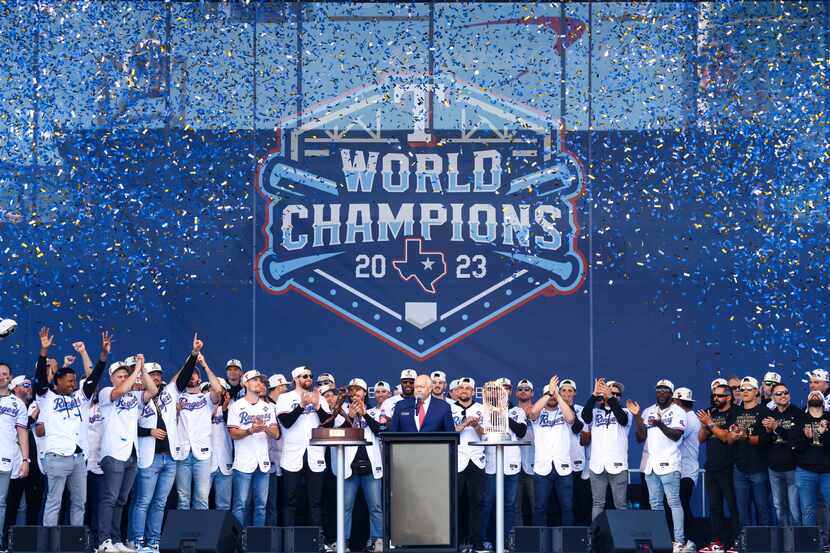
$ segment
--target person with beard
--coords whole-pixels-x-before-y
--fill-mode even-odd
[[[519,521],[519,525],[529,526],[533,524],[533,508],[534,504],[533,481],[533,462],[534,458],[532,425],[528,424],[524,439],[529,445],[517,448],[521,451],[521,459],[522,469],[518,476],[516,501],[515,506],[514,520]],[[533,384],[527,379],[522,379],[517,382],[516,391],[517,407],[524,412],[525,420],[529,420],[533,405]]]
[[[796,478],[803,526],[817,526],[816,514],[817,492],[819,490],[826,504],[830,504],[830,438],[827,431],[830,426],[830,416],[824,409],[825,397],[819,390],[813,390],[808,393],[807,402],[807,411],[800,414],[796,426],[789,431],[788,437],[795,444],[796,458]],[[825,546],[822,551],[830,551],[830,546]]]
[[[732,418],[734,408],[732,404],[732,391],[728,384],[724,383],[714,387],[712,394],[712,406],[707,410],[701,410],[696,413],[702,425],[698,437],[699,443],[706,443],[707,448],[704,478],[712,532],[710,544],[698,551],[702,553],[737,553],[737,548],[733,545],[726,545],[726,524],[723,505],[725,501],[731,514],[737,513],[737,507],[733,484],[733,474],[734,452],[729,441],[728,421]]]
[[[381,405],[381,414],[390,421],[393,417],[396,404],[406,398],[413,398],[415,379],[418,373],[412,369],[403,369],[400,374],[400,394],[396,394],[385,400]]]
[[[565,379],[559,383],[560,396],[572,407],[576,418],[570,438],[571,442],[570,451],[573,471],[572,475],[574,490],[574,517],[576,525],[589,526],[591,521],[592,500],[589,476],[586,460],[586,446],[590,441],[590,433],[582,418],[583,406],[576,404],[575,399],[577,391],[575,381],[571,379]]]
[[[761,434],[761,443],[768,446],[769,475],[773,504],[780,524],[786,526],[801,526],[801,520],[798,490],[795,479],[796,462],[793,442],[787,436],[797,423],[802,411],[790,402],[790,392],[786,385],[778,383],[771,386],[771,396],[775,406],[762,421],[765,432]]]
[[[470,445],[483,437],[484,430],[481,424],[483,419],[483,406],[475,400],[475,380],[468,377],[459,378],[456,401],[452,406],[452,417],[456,432],[460,432],[460,442],[457,449],[458,461],[458,499],[460,507],[463,497],[466,501],[467,521],[459,521],[462,529],[459,533],[468,550],[484,551],[484,539],[481,522],[485,485],[485,456],[484,447],[480,445]],[[459,512],[466,512],[460,508]]]
[[[52,387],[47,384],[47,353],[54,339],[44,327],[39,334],[41,345],[34,382],[34,392],[43,399],[36,429],[38,435],[45,436],[44,449],[44,467],[48,482],[48,488],[44,511],[43,526],[57,526],[65,487],[69,485],[70,497],[70,523],[74,526],[83,526],[86,499],[86,457],[88,453],[88,431],[90,402],[111,350],[112,338],[106,331],[102,335],[102,350],[97,365],[80,390],[76,390],[76,375],[71,367],[65,366],[55,373]]]
[[[602,377],[595,381],[594,391],[581,412],[582,419],[590,433],[589,479],[592,493],[592,521],[605,510],[607,489],[610,485],[614,505],[617,510],[627,509],[628,461],[628,437],[631,426],[631,415],[628,407],[621,407],[620,399],[624,391],[624,385],[616,381],[606,381]],[[629,400],[628,405],[637,405]]]
[[[230,387],[229,393],[231,399],[231,403],[239,399],[245,395],[245,390],[241,383],[242,371],[242,364],[240,360],[236,359],[231,359],[226,362],[226,381]]]
[[[758,381],[753,377],[742,378],[740,390],[743,403],[734,410],[728,422],[731,443],[735,446],[734,483],[740,526],[752,525],[753,502],[757,513],[757,525],[764,526],[770,525],[768,460],[766,444],[759,439],[766,431],[761,421],[771,413],[759,401]]]
[[[810,372],[810,378],[809,387],[810,391],[817,391],[821,392],[825,399],[824,402],[824,411],[830,411],[830,375],[827,370],[821,369],[816,369]]]
[[[560,506],[561,520],[559,526],[572,526],[574,522],[573,505],[573,490],[571,448],[571,433],[578,433],[582,426],[581,422],[574,428],[577,421],[572,408],[562,397],[559,392],[559,378],[554,374],[531,410],[534,440],[534,493],[535,497],[534,512],[534,526],[548,526],[547,517],[552,490]]]
[[[728,385],[730,389],[733,396],[732,399],[732,405],[737,406],[741,404],[742,400],[740,389],[741,383],[741,379],[736,376],[730,376],[728,379]]]
[[[782,382],[782,378],[780,374],[772,371],[769,371],[764,374],[760,391],[760,402],[766,406],[770,410],[774,409],[775,405],[773,398],[773,394],[772,390],[774,386]]]
[[[439,371],[433,371],[430,376],[432,380],[432,396],[438,399],[446,400],[446,385],[447,387],[446,375],[443,371],[437,370]]]
[[[671,512],[671,520],[673,524],[673,553],[683,553],[687,552],[682,505],[680,499],[681,459],[680,445],[686,426],[686,415],[682,408],[672,402],[674,386],[671,381],[663,379],[658,381],[655,387],[656,403],[645,409],[641,415],[639,405],[634,402],[628,407],[635,419],[637,441],[645,444],[643,454],[644,475],[649,492],[649,501],[651,510],[664,510],[663,500],[665,495]]]
[[[7,500],[7,506],[3,532],[7,533],[9,527],[15,524],[23,495],[25,494],[26,502],[25,525],[37,525],[43,500],[44,486],[44,474],[40,471],[38,462],[29,463],[29,474],[25,477],[19,477],[19,469],[10,482]],[[37,451],[33,430],[39,413],[37,405],[33,403],[32,382],[28,377],[21,375],[12,379],[9,385],[12,393],[26,405],[29,412],[28,421],[28,440],[30,456],[35,459]],[[17,455],[16,463],[19,467],[23,455]],[[0,366],[5,366],[11,370],[7,364],[0,362]]]
[[[220,377],[219,381],[223,388],[221,400],[215,407],[211,417],[211,484],[213,491],[215,509],[229,511],[232,504],[232,486],[233,444],[226,425],[228,409],[231,402],[231,386],[225,379]]]
[[[28,418],[27,409],[21,400],[9,392],[8,386],[11,379],[11,372],[8,364],[2,363],[0,367],[0,520],[5,520],[7,507],[6,500],[12,472],[12,461],[19,447],[22,452],[22,456],[20,468],[20,476],[25,478],[28,474],[31,461],[29,455],[27,427]],[[5,543],[4,536],[0,536],[0,542]]]
[[[504,452],[504,520],[505,544],[512,529],[514,516],[519,475],[522,463],[521,452],[522,447],[507,447]],[[489,446],[485,451],[485,469],[487,486],[482,509],[482,527],[490,530],[486,532],[489,542],[485,542],[485,546],[490,545],[495,541],[495,524],[490,523],[496,496],[496,455],[495,448]],[[507,410],[508,431],[513,441],[522,441],[526,436],[528,424],[525,412],[521,407],[513,405],[510,399],[512,388],[511,381],[507,377],[502,377],[493,382],[486,383],[484,388],[493,387],[501,387],[505,390],[507,402],[503,407]]]
[[[284,489],[283,502],[283,526],[296,526],[296,512],[302,498],[307,502],[309,514],[308,526],[322,526],[322,490],[325,467],[325,448],[309,444],[312,430],[327,420],[329,416],[322,407],[319,389],[313,390],[311,368],[304,366],[299,366],[292,370],[291,374],[294,384],[294,389],[279,396],[276,407],[283,438],[283,446],[281,465]]]
[[[282,473],[280,466],[282,451],[282,436],[278,440],[269,436],[269,458],[271,462],[269,481],[268,503],[266,509],[266,526],[277,526],[277,510],[278,489],[279,479]],[[267,383],[267,395],[265,399],[272,407],[276,416],[276,405],[280,396],[288,390],[288,384],[284,374],[276,374],[269,377]]]

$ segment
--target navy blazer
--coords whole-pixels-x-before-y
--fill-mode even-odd
[[[415,422],[416,405],[414,396],[402,399],[395,405],[391,422],[386,431],[391,432],[455,432],[450,405],[444,400],[433,397],[430,399],[423,425],[419,431]]]

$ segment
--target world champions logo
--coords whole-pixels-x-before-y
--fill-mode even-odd
[[[451,76],[389,75],[380,82],[315,106],[302,116],[284,121],[277,135],[277,146],[259,161],[255,186],[265,199],[264,245],[257,258],[256,276],[263,289],[277,295],[293,289],[418,360],[426,359],[538,296],[574,293],[585,280],[586,262],[578,247],[579,229],[576,207],[585,185],[584,166],[567,148],[564,122],[549,120],[541,113],[458,80]]]

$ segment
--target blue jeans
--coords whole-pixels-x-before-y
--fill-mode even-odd
[[[381,479],[375,479],[372,473],[362,475],[353,475],[344,481],[344,535],[347,545],[351,534],[352,518],[352,512],[358,488],[362,489],[364,498],[367,504],[370,522],[370,537],[372,541],[383,538],[383,516],[381,494]]]
[[[211,462],[210,458],[203,460],[196,459],[191,452],[186,459],[177,462],[176,483],[178,495],[178,510],[187,510],[191,509],[191,484],[192,486],[192,509],[197,510],[209,510],[209,496],[211,480],[210,466]]]
[[[796,484],[795,470],[781,472],[769,469],[769,477],[772,494],[772,498],[776,515],[780,525],[787,526],[801,526],[801,518],[798,488]]]
[[[231,508],[232,486],[233,476],[224,474],[218,469],[211,474],[213,486],[215,505],[216,510],[222,510],[229,511]]]
[[[263,472],[258,467],[253,473],[244,473],[237,470],[233,470],[233,513],[241,525],[245,526],[246,499],[253,486],[253,526],[264,526],[269,484],[269,473]]]
[[[771,526],[770,516],[769,487],[769,477],[767,471],[751,473],[743,473],[736,466],[733,470],[733,479],[740,526],[752,526],[752,502],[754,501],[758,517],[757,526]]]
[[[490,521],[496,499],[496,474],[490,475],[486,476],[487,484],[482,511],[482,522],[481,526],[483,535],[481,541],[490,541],[490,537],[495,541],[495,524],[491,525]],[[507,538],[512,530],[516,499],[518,491],[519,475],[518,472],[516,475],[504,475],[504,521],[505,543],[507,543]]]
[[[128,539],[136,544],[154,545],[159,543],[166,503],[177,474],[177,462],[168,454],[162,454],[156,453],[152,463],[149,467],[138,470],[132,503],[129,514]]]
[[[573,526],[574,522],[573,501],[573,481],[571,475],[561,476],[552,468],[550,474],[543,476],[534,473],[534,491],[535,501],[533,522],[535,526],[548,526],[546,516],[551,490],[555,488],[561,509],[561,526]]]
[[[10,481],[11,471],[0,471],[0,520],[5,520],[7,498]],[[3,533],[0,531],[0,545],[6,541],[3,538]]]
[[[820,489],[825,502],[830,504],[830,473],[816,473],[797,467],[795,473],[795,478],[799,496],[801,515],[801,523],[805,526],[817,526],[816,515],[817,490]]]
[[[278,519],[277,514],[278,482],[279,476],[275,473],[269,473],[268,499],[266,509],[266,526],[277,526]]]
[[[685,544],[684,529],[684,515],[680,497],[680,482],[681,478],[679,470],[663,475],[657,475],[656,473],[646,474],[645,477],[649,493],[649,501],[651,510],[664,510],[663,503],[664,494],[668,503],[671,513],[674,530],[674,542]]]

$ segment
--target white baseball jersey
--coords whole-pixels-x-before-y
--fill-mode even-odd
[[[162,388],[157,396],[144,404],[138,423],[139,427],[151,430],[157,428],[159,409],[164,423],[171,456],[174,460],[182,460],[187,455],[182,455],[180,444],[180,431],[178,427],[176,403],[179,396],[175,383],[169,383]],[[157,439],[152,436],[144,436],[139,438],[138,457],[138,467],[143,469],[152,465],[154,458]]]
[[[666,409],[660,409],[656,404],[649,407],[643,412],[642,416],[647,428],[645,463],[643,470],[646,475],[653,472],[658,475],[663,475],[680,470],[681,460],[680,445],[681,440],[675,441],[668,438],[656,424],[656,420],[661,420],[665,426],[672,429],[685,431],[686,425],[686,412],[676,404],[670,404]]]
[[[535,475],[546,476],[555,468],[558,475],[563,476],[571,474],[573,470],[573,465],[571,457],[571,445],[572,425],[566,422],[559,406],[553,409],[543,408],[538,418],[533,421],[534,433],[534,447],[535,451],[534,466]]]
[[[600,474],[604,472],[614,475],[628,469],[628,436],[633,418],[630,412],[626,408],[622,408],[627,416],[627,423],[624,427],[618,421],[612,410],[594,407],[592,421],[590,425],[591,441],[589,464],[590,471],[596,474]]]
[[[103,418],[99,404],[96,403],[90,406],[89,414],[87,435],[88,443],[87,466],[87,471],[98,475],[102,475],[103,471],[100,465],[101,457],[100,453],[101,443],[101,434],[103,427]]]
[[[144,406],[143,391],[131,391],[120,397],[117,401],[113,402],[111,396],[114,389],[111,385],[99,391],[99,402],[104,418],[104,426],[101,443],[101,458],[109,456],[120,461],[127,461],[130,457],[134,448],[138,452],[138,420]]]
[[[212,416],[216,406],[209,391],[205,393],[200,392],[194,393],[184,392],[179,395],[179,419],[180,441],[182,453],[182,458],[186,458],[191,452],[196,460],[210,459],[211,455],[212,429]]]
[[[393,395],[387,399],[383,402],[380,408],[380,413],[390,421],[394,412],[394,408],[397,403],[404,399],[403,396],[397,395]]]
[[[281,424],[283,440],[283,446],[281,462],[281,469],[293,472],[299,472],[303,467],[303,457],[307,452],[309,468],[313,472],[322,472],[326,468],[324,447],[309,445],[312,430],[320,425],[319,417],[313,405],[309,404],[304,409],[292,426],[288,429]],[[276,412],[281,415],[292,411],[300,405],[300,396],[296,390],[280,394],[276,404]],[[321,397],[321,405],[326,403]]]
[[[518,474],[522,467],[522,450],[529,446],[504,447],[504,475],[511,475]],[[494,447],[485,447],[486,462],[485,473],[494,475],[496,472],[496,456]],[[522,408],[515,406],[508,410],[508,417],[519,424],[527,424],[526,414]],[[508,430],[513,440],[519,441],[519,439],[513,431],[508,426]]]
[[[235,441],[233,469],[245,473],[251,473],[259,469],[266,473],[270,471],[270,461],[268,447],[268,435],[264,431],[248,435]],[[231,404],[229,408],[227,426],[244,430],[251,429],[254,421],[257,416],[266,427],[277,424],[274,410],[269,403],[261,399],[252,404],[244,397]]]
[[[695,410],[686,411],[686,427],[680,444],[681,460],[681,478],[691,478],[696,484],[698,479],[699,465],[699,444],[698,436],[701,426],[701,424],[694,411]]]
[[[467,466],[469,462],[473,462],[474,465],[481,469],[485,468],[485,450],[484,446],[470,445],[470,442],[479,441],[481,438],[473,427],[467,426],[460,434],[460,442],[458,448],[458,472],[462,472]],[[456,426],[462,423],[465,418],[477,417],[480,421],[483,420],[483,407],[479,402],[474,402],[466,409],[457,402],[451,406],[452,411],[453,422]]]
[[[218,470],[225,475],[231,475],[233,466],[233,445],[224,416],[222,405],[216,405],[211,420],[211,472]]]
[[[38,422],[43,423],[45,431],[45,452],[63,456],[73,455],[79,446],[84,455],[88,457],[88,428],[90,400],[85,396],[82,390],[78,390],[70,395],[60,395],[49,389],[42,395],[41,410]]]
[[[4,396],[0,397],[0,472],[12,472],[13,461],[18,450],[17,435],[17,428],[27,429],[28,425],[28,411],[24,403],[12,393]]]

